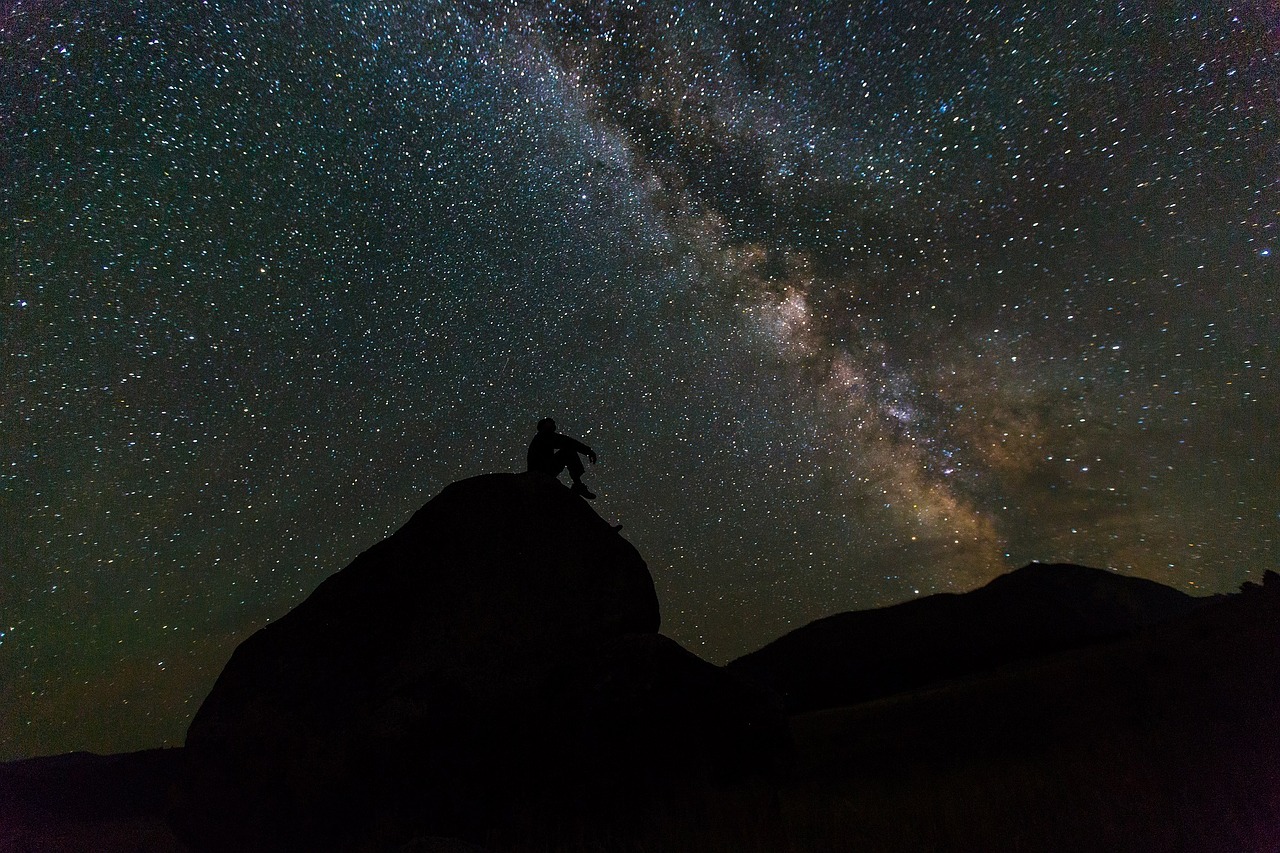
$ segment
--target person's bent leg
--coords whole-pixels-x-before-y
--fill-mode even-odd
[[[562,460],[569,472],[574,484],[572,489],[574,493],[589,500],[597,497],[580,481],[585,469],[577,453],[569,450],[562,450],[557,452],[557,461]]]
[[[585,470],[580,458],[576,452],[564,450],[565,460],[565,464],[573,481],[578,482]]]

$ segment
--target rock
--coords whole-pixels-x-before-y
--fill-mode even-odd
[[[730,742],[779,725],[767,699],[657,634],[660,613],[651,577],[638,552],[586,504],[553,478],[534,474],[494,474],[459,482],[445,489],[391,537],[366,551],[283,618],[253,635],[238,648],[191,724],[186,743],[187,769],[175,792],[174,823],[197,850],[388,849],[418,837],[447,836],[484,843],[484,832],[519,805],[561,788],[590,788],[608,778],[647,777],[653,769],[721,759],[735,750]]]
[[[567,751],[580,765],[579,775],[604,784],[638,788],[664,774],[667,768],[652,760],[652,756],[679,757],[686,766],[718,775],[734,775],[762,767],[761,757],[783,745],[779,740],[785,713],[777,696],[742,681],[723,668],[704,661],[669,638],[656,634],[632,634],[610,640],[587,652],[562,671],[563,682],[556,685],[557,715],[568,723],[574,745]]]

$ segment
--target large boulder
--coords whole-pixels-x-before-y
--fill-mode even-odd
[[[740,750],[725,738],[751,738],[777,724],[767,700],[658,634],[659,609],[651,577],[638,552],[584,502],[553,478],[535,474],[494,474],[454,483],[423,507],[403,528],[324,582],[297,608],[249,638],[237,649],[188,729],[186,774],[176,789],[173,821],[192,846],[204,850],[379,849],[409,838],[442,835],[483,840],[485,829],[550,790],[600,787],[688,761],[713,763]]]

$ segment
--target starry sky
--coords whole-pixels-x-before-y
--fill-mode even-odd
[[[1078,562],[1151,578],[1199,595],[1230,590],[1280,563],[1280,415],[1273,376],[1280,337],[1280,8],[1274,0],[916,0],[660,2],[345,0],[330,3],[10,0],[0,16],[0,759],[181,744],[187,723],[238,641],[284,612],[454,479],[520,468],[537,418],[549,415],[600,453],[586,481],[650,564],[664,608],[664,633],[720,663],[821,615],[973,587],[1031,560]]]

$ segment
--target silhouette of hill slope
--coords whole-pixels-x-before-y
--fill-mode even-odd
[[[0,851],[93,851],[97,853],[177,853],[184,850],[163,820],[166,793],[181,759],[180,749],[153,749],[140,752],[105,756],[81,752],[0,764]]]
[[[663,774],[726,770],[753,755],[751,739],[782,731],[782,713],[764,692],[752,689],[657,634],[660,618],[652,580],[640,554],[586,504],[553,478],[538,474],[493,474],[454,483],[425,505],[404,527],[325,581],[298,607],[241,643],[192,721],[186,743],[187,766],[176,791],[174,817],[186,841],[201,850],[342,849],[345,839],[379,837],[389,843],[419,834],[471,835],[502,820],[528,791],[622,790]]]
[[[1155,582],[1076,565],[1032,563],[969,593],[939,594],[884,608],[843,613],[820,619],[728,664],[732,673],[777,691],[791,713],[851,705],[1000,666],[1114,638],[1143,626],[1189,612],[1205,602]]]
[[[787,850],[817,849],[875,851],[948,850],[1190,853],[1280,851],[1280,576],[1267,571],[1264,585],[1246,584],[1241,594],[1211,597],[1189,613],[1138,629],[1120,639],[1006,666],[984,674],[853,706],[812,712],[791,718],[798,759],[781,796],[790,828]]]

